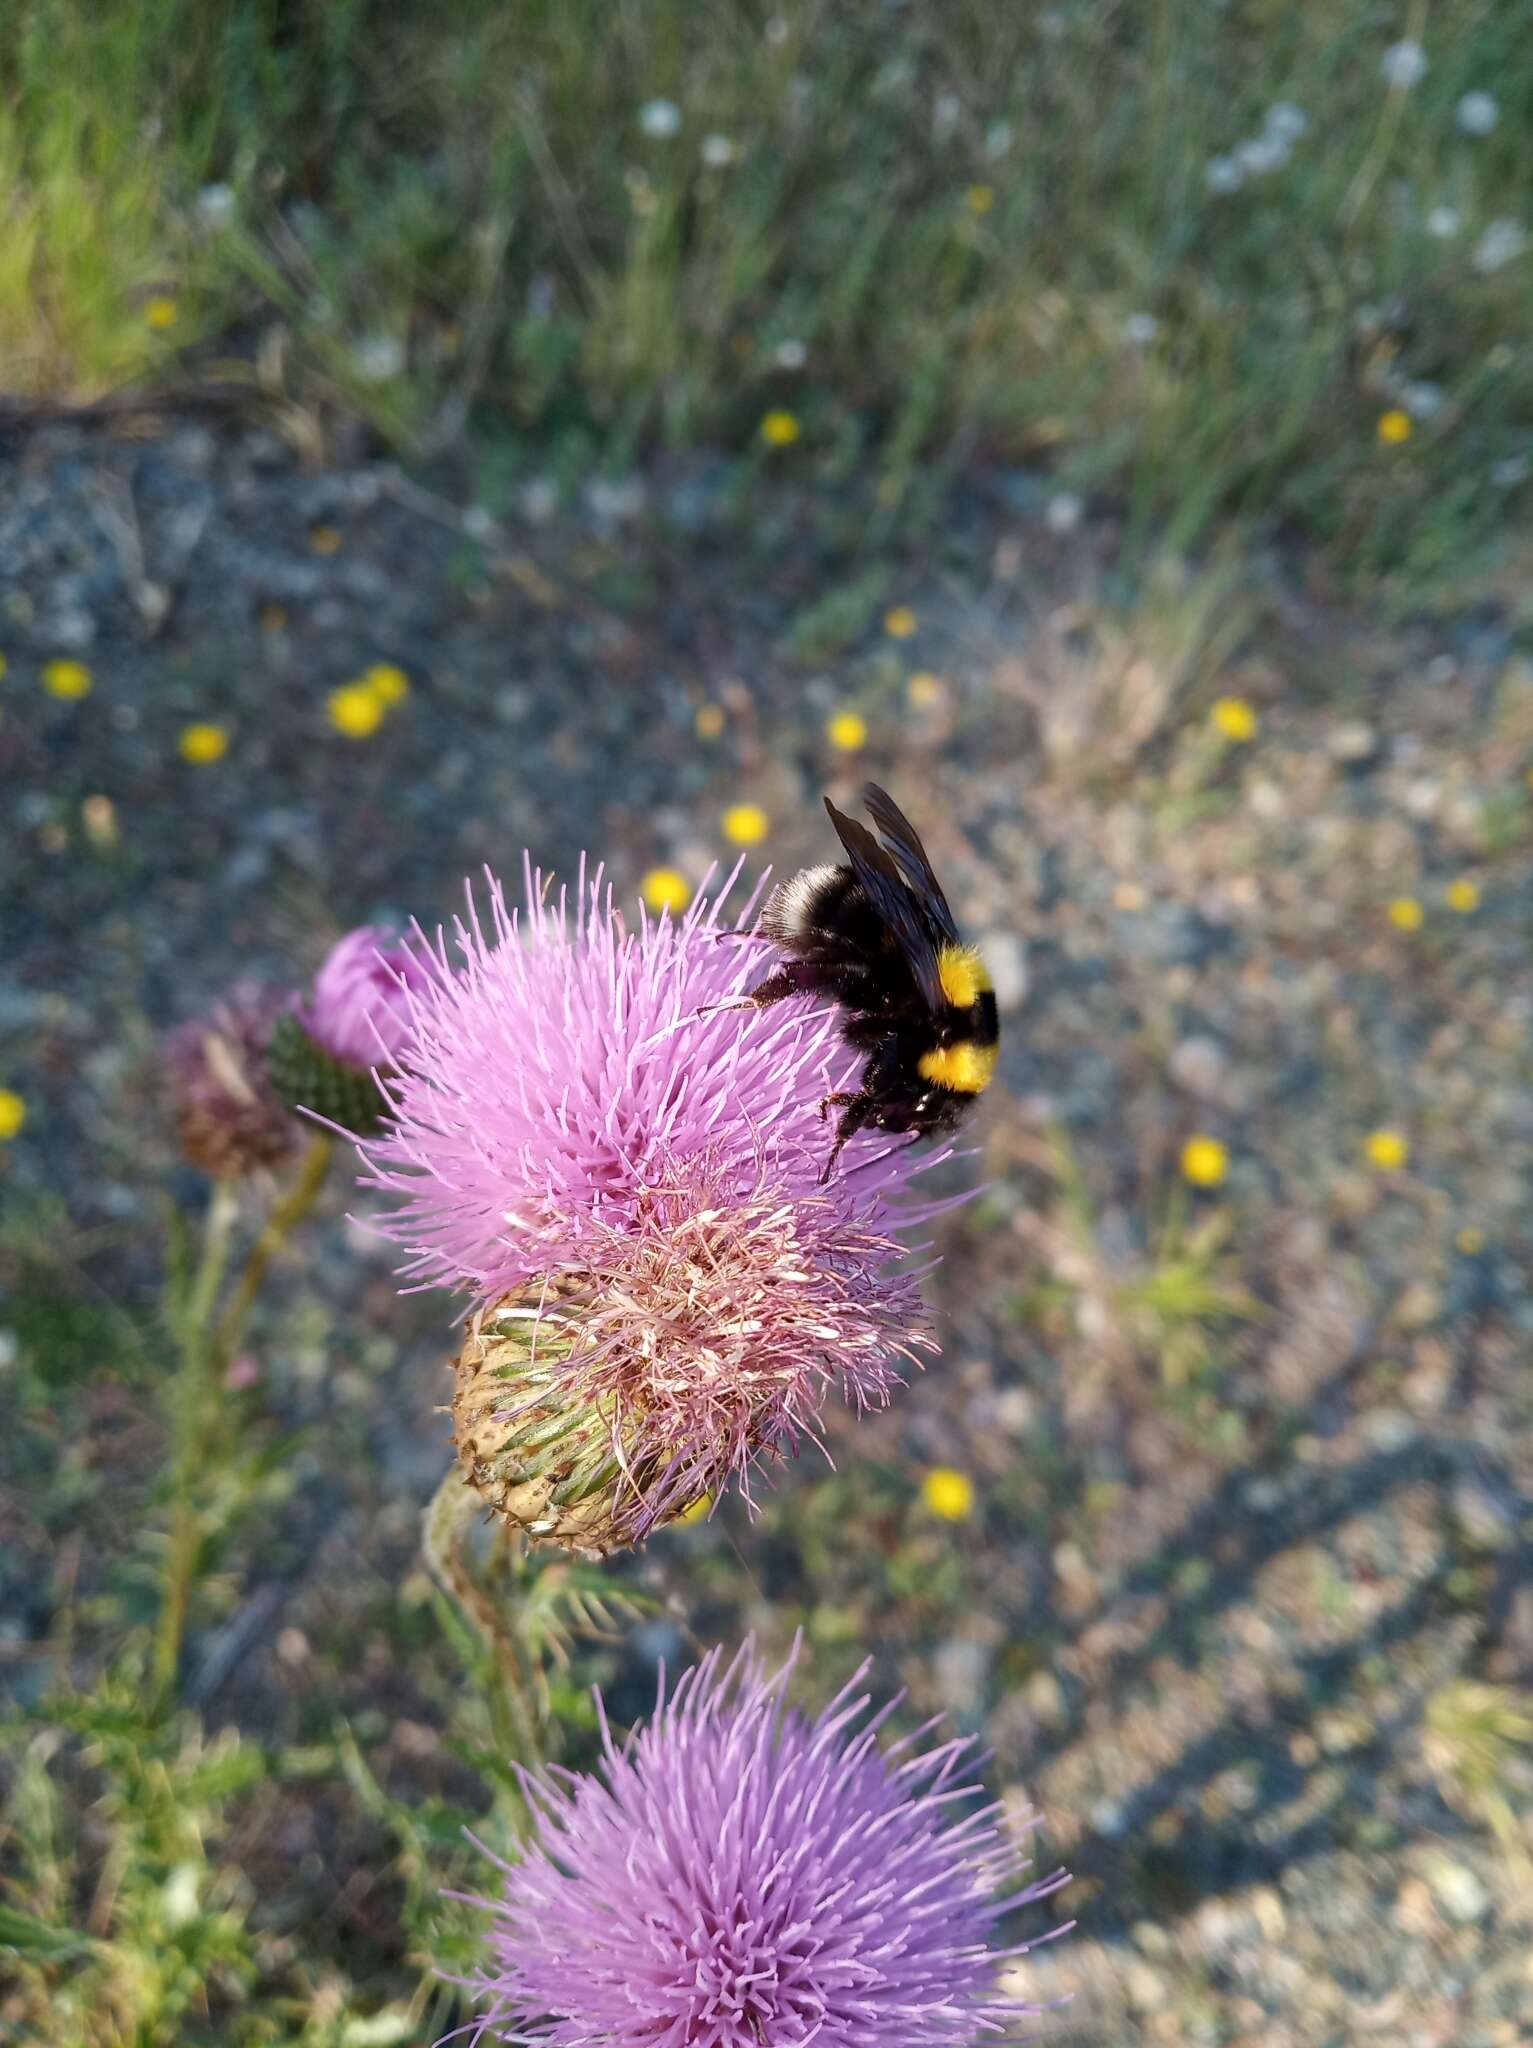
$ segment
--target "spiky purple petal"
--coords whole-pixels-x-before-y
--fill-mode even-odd
[[[876,1737],[888,1707],[857,1728],[869,1702],[854,1695],[867,1667],[812,1721],[782,1703],[790,1666],[764,1677],[749,1643],[728,1666],[717,1649],[660,1700],[648,1722],[618,1745],[603,1724],[603,1756],[593,1776],[551,1770],[526,1783],[533,1819],[525,1852],[488,1905],[487,1959],[473,1981],[483,2010],[471,2039],[576,2048],[913,2048],[966,2048],[985,2037],[1014,2040],[1021,2021],[1040,2010],[1005,1989],[1001,1978],[1027,1947],[992,1945],[998,1922],[1063,1884],[1064,1874],[1020,1885],[1025,1858],[978,1787],[965,1781],[978,1759],[965,1738],[922,1749],[919,1736],[880,1749]]]

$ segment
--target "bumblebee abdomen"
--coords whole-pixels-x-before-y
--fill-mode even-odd
[[[949,943],[942,946],[938,954],[938,975],[943,995],[957,1010],[972,1010],[984,995],[990,997],[990,1010],[994,1013],[993,983],[977,950],[970,946]]]
[[[998,1043],[993,1039],[987,1044],[972,1038],[963,1038],[952,1043],[935,1047],[920,1056],[917,1065],[922,1079],[953,1094],[972,1096],[981,1093],[988,1085],[993,1075],[998,1055]]]

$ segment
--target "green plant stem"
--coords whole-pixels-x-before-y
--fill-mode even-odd
[[[175,1311],[180,1364],[173,1386],[173,1507],[160,1612],[152,1661],[152,1688],[155,1701],[166,1699],[174,1684],[200,1533],[199,1519],[191,1498],[214,1350],[210,1328],[213,1309],[226,1271],[238,1200],[231,1186],[221,1181],[215,1184],[207,1213],[200,1257],[191,1285]]]
[[[312,1137],[298,1177],[290,1191],[274,1206],[250,1252],[226,1309],[218,1324],[214,1349],[221,1361],[227,1363],[240,1336],[246,1318],[263,1281],[271,1261],[295,1226],[307,1215],[322,1188],[333,1155],[334,1141],[322,1133]]]
[[[497,1678],[517,1753],[516,1760],[531,1766],[541,1760],[539,1718],[523,1667],[523,1648],[511,1623],[477,1580],[464,1554],[464,1540],[482,1503],[453,1464],[427,1507],[423,1520],[423,1553],[428,1567],[442,1589],[455,1601],[483,1642]]]
[[[230,1186],[217,1183],[210,1203],[201,1258],[193,1282],[177,1316],[180,1363],[174,1387],[172,1494],[173,1503],[160,1612],[151,1667],[153,1700],[163,1705],[174,1693],[190,1600],[204,1535],[203,1517],[196,1498],[199,1481],[209,1461],[216,1407],[213,1396],[273,1257],[313,1205],[323,1185],[333,1152],[333,1141],[322,1133],[313,1137],[294,1185],[273,1207],[251,1249],[222,1315],[213,1319],[226,1268],[238,1200]]]

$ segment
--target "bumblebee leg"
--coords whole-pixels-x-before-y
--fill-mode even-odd
[[[817,984],[817,970],[808,963],[794,961],[782,965],[753,989],[736,998],[716,1004],[701,1007],[695,1014],[700,1017],[710,1016],[733,1010],[760,1010],[792,996],[814,988]]]
[[[827,1098],[828,1102],[846,1105],[838,1125],[835,1140],[820,1179],[821,1186],[828,1182],[841,1152],[849,1140],[868,1124],[878,1112],[878,1098],[862,1090],[854,1096],[838,1095]]]
[[[823,1098],[819,1105],[820,1120],[824,1122],[829,1109],[833,1107],[843,1107],[863,1099],[860,1094],[847,1092],[834,1092]]]

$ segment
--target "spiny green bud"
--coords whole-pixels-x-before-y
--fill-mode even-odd
[[[371,1072],[334,1056],[312,1038],[291,1010],[278,1019],[267,1050],[268,1073],[275,1092],[287,1106],[311,1112],[349,1132],[365,1136],[378,1130],[387,1104]]]

